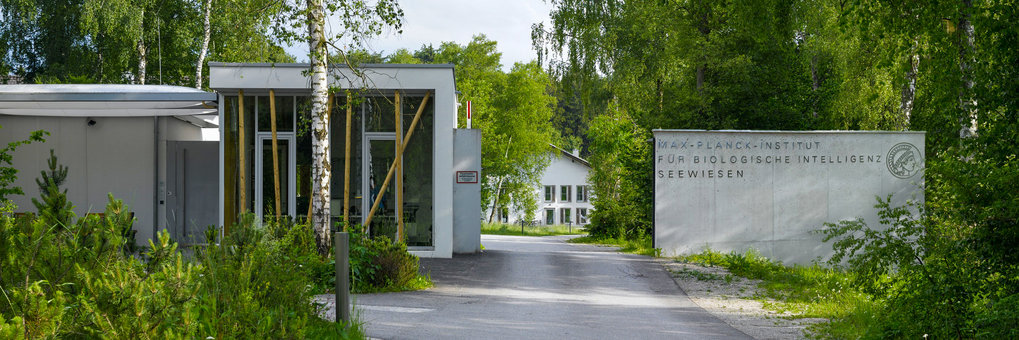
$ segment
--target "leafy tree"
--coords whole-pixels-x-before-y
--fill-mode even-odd
[[[387,63],[403,64],[419,64],[423,62],[418,59],[408,50],[404,48],[400,48],[402,49],[398,49],[385,58]]]
[[[0,4],[0,13],[6,20],[0,20],[0,73],[21,75],[25,82],[50,83],[157,83],[190,86],[206,84],[206,59],[230,62],[283,62],[294,61],[274,41],[270,35],[272,20],[281,10],[279,3],[272,0],[247,0],[197,4],[192,1],[180,0],[163,1],[133,0],[99,1],[94,0],[42,1],[3,0]]]
[[[474,128],[480,129],[484,140],[482,144],[482,167],[486,170],[482,180],[482,205],[491,209],[490,220],[500,207],[511,206],[532,217],[537,208],[536,188],[541,175],[548,163],[552,149],[549,143],[558,142],[560,137],[551,124],[556,105],[551,78],[536,62],[515,64],[507,74],[502,71],[501,56],[496,43],[483,35],[476,35],[468,44],[462,45],[452,42],[443,42],[436,51],[428,44],[413,54],[427,58],[434,56],[433,62],[454,64],[458,88],[461,92],[460,101],[471,101]],[[458,126],[466,127],[466,112],[458,115]]]

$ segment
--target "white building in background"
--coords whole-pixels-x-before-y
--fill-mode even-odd
[[[591,168],[588,161],[580,157],[577,151],[571,153],[554,146],[554,151],[549,154],[550,161],[541,178],[540,185],[536,188],[538,208],[533,220],[527,219],[524,212],[505,207],[495,216],[498,221],[515,224],[524,223],[539,225],[567,225],[580,226],[589,224],[588,217],[593,208],[591,204],[591,187],[588,183],[588,175]]]

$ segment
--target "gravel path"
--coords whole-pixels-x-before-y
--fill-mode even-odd
[[[788,312],[781,313],[765,310],[761,301],[758,285],[761,281],[748,279],[733,275],[723,268],[717,267],[708,267],[692,264],[676,262],[670,259],[657,259],[670,273],[677,284],[695,304],[737,329],[757,339],[805,339],[804,329],[809,325],[826,321],[825,319],[808,318],[790,319],[795,315]]]

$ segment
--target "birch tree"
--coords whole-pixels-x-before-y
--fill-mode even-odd
[[[284,4],[286,9],[276,32],[277,37],[289,42],[306,41],[309,46],[310,74],[312,95],[311,123],[312,135],[312,224],[316,232],[320,252],[325,252],[330,244],[330,221],[331,179],[329,117],[328,107],[330,66],[329,62],[330,50],[342,60],[356,78],[364,75],[346,57],[348,51],[367,50],[367,41],[391,29],[399,33],[403,14],[396,0],[308,0],[302,3],[298,2]],[[326,31],[327,19],[336,31]],[[338,72],[331,75],[337,79],[344,76]]]
[[[211,35],[211,23],[210,21],[212,5],[212,0],[206,0],[204,5],[203,26],[203,38],[196,65],[195,87],[198,89],[202,89],[203,78],[202,76],[205,58],[207,54]]]

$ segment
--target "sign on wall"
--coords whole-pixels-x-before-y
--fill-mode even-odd
[[[907,200],[923,201],[924,132],[824,132],[654,130],[655,244],[669,255],[699,252],[707,248],[725,252],[758,249],[764,256],[790,263],[807,263],[819,257],[826,259],[831,253],[831,246],[821,241],[822,235],[815,232],[827,222],[861,218],[872,227],[878,227],[876,198],[893,194],[892,206],[905,205]]]
[[[460,184],[469,183],[478,183],[478,171],[456,171],[456,183]]]

